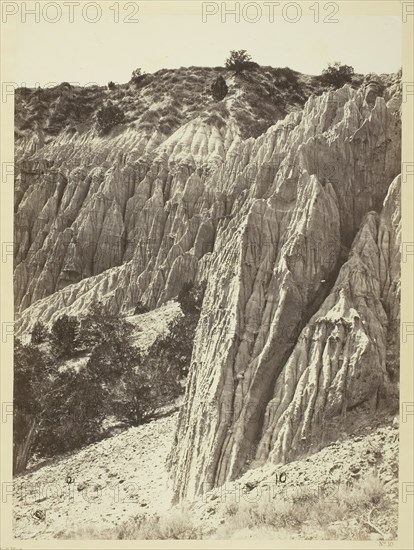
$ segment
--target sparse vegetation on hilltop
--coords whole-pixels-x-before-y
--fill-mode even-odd
[[[250,55],[246,52],[248,51],[241,49],[243,50],[235,50],[231,51],[229,56],[225,63],[225,67],[230,70],[234,71],[236,75],[242,74],[244,71],[259,67],[257,63],[253,62]]]
[[[135,128],[151,131],[157,128],[167,137],[188,121],[200,116],[211,124],[218,123],[218,127],[232,119],[238,124],[243,138],[256,137],[292,110],[301,108],[311,94],[319,95],[333,86],[338,87],[345,81],[357,86],[362,80],[361,76],[351,75],[346,65],[334,65],[319,76],[307,76],[287,68],[277,68],[255,64],[246,51],[232,51],[224,67],[182,67],[178,69],[162,69],[152,74],[146,74],[139,68],[133,71],[130,82],[123,84],[116,84],[110,80],[107,86],[72,86],[67,83],[51,88],[31,90],[27,88],[16,89],[16,135],[18,140],[28,131],[40,129],[53,137],[64,130],[76,135],[95,126],[98,132],[105,134],[117,124],[134,122]],[[218,112],[221,104],[226,105],[226,113]]]
[[[352,79],[355,73],[353,67],[347,65],[341,64],[339,61],[334,63],[330,63],[327,69],[324,69],[321,76],[321,81],[336,88],[342,87],[344,84],[352,82]]]

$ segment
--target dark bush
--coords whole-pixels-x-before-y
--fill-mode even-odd
[[[204,282],[197,285],[191,282],[185,282],[181,290],[178,295],[177,300],[184,314],[193,313],[200,313],[205,291],[205,286],[206,286]]]
[[[223,117],[216,113],[212,113],[202,119],[204,122],[208,124],[216,126],[219,129],[223,128],[226,124],[226,122]]]
[[[70,316],[65,314],[57,319],[54,323],[51,330],[49,338],[52,354],[57,358],[70,355],[76,350],[76,346],[79,330],[79,322],[76,317]]]
[[[110,81],[107,86],[109,90],[113,90],[116,89],[116,84],[112,81]]]
[[[342,65],[338,62],[330,63],[327,69],[324,69],[320,78],[321,82],[325,84],[330,85],[336,88],[342,87],[345,84],[351,82],[354,74],[354,70],[353,67],[346,65]]]
[[[161,118],[158,123],[158,127],[161,132],[166,135],[169,135],[180,126],[180,121],[179,117],[175,116],[168,115]]]
[[[91,377],[86,369],[77,372],[71,369],[55,374],[50,390],[49,397],[43,408],[41,421],[36,442],[36,451],[43,456],[51,456],[80,448],[82,446],[94,442],[102,436],[102,421],[105,416],[105,394],[100,381]]]
[[[247,54],[246,50],[239,50],[237,51],[231,51],[228,59],[226,60],[225,65],[226,68],[235,71],[236,74],[241,74],[245,70],[250,70],[257,67],[259,65],[251,60],[251,55]]]
[[[128,339],[132,333],[133,327],[131,324],[118,314],[112,313],[105,308],[101,302],[95,302],[89,309],[87,313],[80,321],[80,327],[77,340],[77,346],[78,348],[90,351],[105,342],[116,340],[116,341],[127,344]]]
[[[273,72],[276,78],[275,82],[275,86],[279,88],[284,89],[290,88],[296,86],[298,82],[298,75],[294,71],[287,67],[283,68],[278,68]]]
[[[110,104],[103,107],[97,112],[96,119],[98,129],[101,134],[105,134],[111,129],[118,124],[124,121],[124,114],[118,106]]]
[[[138,68],[133,71],[131,78],[131,82],[135,85],[135,88],[139,89],[151,80],[151,76],[144,72],[139,68]]]
[[[31,332],[31,343],[35,345],[41,344],[42,343],[46,340],[48,336],[48,332],[44,324],[38,321],[34,324],[32,331]]]
[[[137,69],[133,70],[131,77],[131,80],[133,80],[133,79],[141,76],[146,73],[142,73],[142,69],[140,68],[135,68]]]
[[[219,75],[212,84],[211,87],[211,93],[213,97],[216,101],[220,101],[225,98],[228,92],[228,88],[225,79],[220,75]]]

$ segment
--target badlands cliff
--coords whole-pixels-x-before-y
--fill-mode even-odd
[[[255,122],[251,84],[228,75],[229,93],[215,113],[215,105],[205,92],[198,110],[188,101],[179,106],[186,118],[176,117],[170,125],[144,122],[143,115],[118,126],[102,137],[92,125],[93,113],[78,116],[73,127],[56,126],[57,113],[69,90],[65,87],[30,125],[24,113],[38,113],[33,97],[21,92],[16,101],[16,127],[15,301],[18,332],[27,332],[36,320],[51,322],[63,313],[80,314],[95,300],[102,300],[108,309],[130,314],[140,300],[153,309],[177,295],[185,281],[207,281],[207,286],[197,331],[186,393],[169,462],[177,498],[189,497],[243,474],[250,467],[268,462],[286,462],[317,447],[342,430],[346,431],[359,414],[368,420],[379,409],[394,406],[398,373],[400,191],[401,101],[398,77],[389,77],[374,94],[364,84],[316,92],[304,76],[297,85],[300,97],[286,96],[276,110],[274,97],[267,98],[267,131],[247,137],[245,119]],[[173,106],[167,89],[157,99],[158,112],[150,103],[151,78],[144,90],[132,92],[139,96],[144,114],[153,109],[156,119]]]

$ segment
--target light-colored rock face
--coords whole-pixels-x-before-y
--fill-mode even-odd
[[[394,102],[387,105],[380,97],[371,111],[358,95],[346,88],[309,102],[284,141],[273,149],[271,159],[278,154],[283,157],[272,183],[264,189],[258,176],[251,189],[251,200],[245,202],[225,232],[217,236],[208,285],[198,328],[184,407],[181,412],[176,446],[171,456],[178,497],[201,492],[204,483],[218,485],[241,474],[250,464],[269,459],[279,462],[289,460],[329,436],[329,429],[346,425],[346,412],[362,406],[367,415],[385,402],[391,374],[387,370],[387,350],[398,342],[398,282],[399,278],[398,227],[398,179],[393,183],[380,216],[371,210],[381,211],[381,205],[391,183],[399,172],[399,124]],[[276,139],[282,125],[278,125],[255,145],[260,150]],[[346,247],[352,244],[349,256]]]
[[[400,171],[400,99],[398,87],[367,103],[364,89],[354,90],[347,86],[308,100],[303,110],[290,113],[257,139],[241,140],[237,125],[231,121],[220,130],[197,117],[167,138],[158,132],[143,133],[130,127],[100,139],[91,131],[81,136],[60,135],[48,145],[40,133],[19,145],[22,162],[16,189],[16,288],[17,328],[24,332],[37,320],[50,321],[63,313],[78,313],[100,298],[114,311],[130,312],[139,299],[154,308],[177,294],[185,280],[207,280],[207,287],[197,331],[184,404],[181,409],[175,445],[169,460],[178,498],[201,492],[204,482],[214,486],[234,478],[255,462],[289,460],[325,437],[359,407],[374,411],[386,401],[398,352],[399,270],[398,233],[398,175]]]
[[[226,192],[215,193],[206,183],[208,176],[240,140],[236,128],[231,124],[221,132],[215,127],[196,119],[165,140],[128,129],[122,135],[104,140],[92,134],[77,138],[62,137],[21,162],[16,189],[15,280],[16,309],[21,312],[34,303],[26,318],[40,316],[47,321],[64,306],[75,312],[97,298],[104,298],[113,309],[131,309],[140,298],[153,306],[164,302],[179,292],[183,280],[195,279],[199,260],[213,248],[216,226],[226,207]]]

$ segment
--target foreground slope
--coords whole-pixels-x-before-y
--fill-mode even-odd
[[[172,415],[112,437],[17,478],[14,483],[14,532],[17,539],[48,539],[53,538],[76,539],[230,538],[315,539],[378,539],[395,538],[397,533],[398,477],[398,425],[388,425],[390,418],[379,418],[368,428],[357,428],[353,437],[336,441],[321,451],[283,466],[270,464],[250,470],[235,482],[229,482],[211,491],[205,486],[206,493],[183,506],[173,507],[171,503],[172,489],[165,466],[166,455],[170,447],[177,416]],[[346,507],[347,497],[352,505]]]
[[[61,536],[82,536],[88,539],[88,534],[95,530],[114,529],[128,517],[142,511],[149,514],[170,509],[172,493],[165,465],[166,456],[169,451],[176,420],[176,414],[136,428],[131,428],[121,434],[91,445],[76,453],[56,459],[50,464],[14,479],[14,533],[16,538],[55,538]]]

